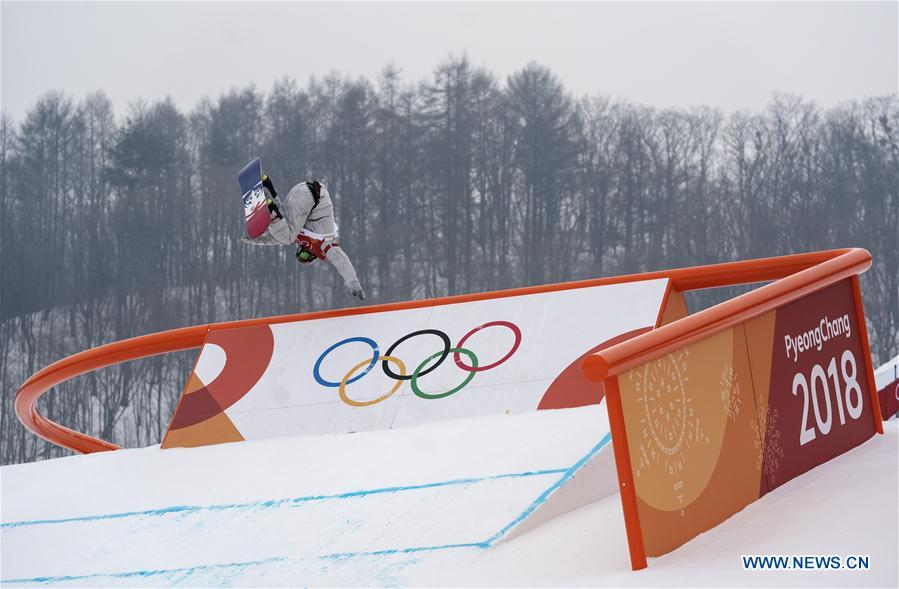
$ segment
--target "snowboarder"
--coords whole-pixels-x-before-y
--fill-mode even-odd
[[[271,180],[263,174],[262,181],[272,221],[262,234],[254,238],[242,237],[241,242],[253,245],[297,245],[296,258],[300,264],[310,264],[320,259],[328,261],[339,273],[351,295],[364,301],[365,295],[352,263],[339,244],[338,229],[334,219],[332,200],[326,187],[317,180],[297,183],[284,198],[279,198]]]

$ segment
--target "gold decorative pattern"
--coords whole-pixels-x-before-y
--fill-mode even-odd
[[[727,363],[723,368],[720,381],[721,387],[721,398],[724,406],[724,410],[728,418],[735,421],[740,412],[742,405],[742,401],[740,393],[740,386],[737,372],[734,368],[732,363]]]

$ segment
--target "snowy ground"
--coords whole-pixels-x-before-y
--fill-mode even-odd
[[[631,573],[618,495],[608,496],[515,536],[515,525],[535,517],[594,464],[588,481],[601,487],[615,481],[611,465],[604,406],[450,421],[412,428],[342,435],[293,438],[164,451],[154,447],[3,467],[0,540],[3,585],[120,586],[717,586],[897,586],[897,458],[899,443],[897,419],[885,424],[887,433],[776,490],[719,526],[662,558],[650,559],[649,569]],[[751,572],[742,569],[742,554],[801,554],[870,555],[871,571]]]

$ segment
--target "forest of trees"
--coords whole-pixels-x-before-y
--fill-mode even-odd
[[[300,268],[291,249],[244,247],[239,242],[244,226],[236,172],[257,154],[280,190],[309,177],[321,178],[334,197],[342,244],[354,262],[372,304],[857,245],[871,250],[875,261],[862,283],[875,362],[896,355],[899,319],[899,97],[867,97],[826,109],[797,96],[775,95],[763,111],[725,113],[715,108],[659,109],[601,96],[574,97],[549,69],[532,63],[504,80],[462,58],[448,58],[425,83],[410,83],[392,66],[375,79],[349,79],[336,73],[303,85],[284,77],[268,89],[236,88],[185,113],[169,99],[137,102],[119,114],[102,92],[78,98],[49,91],[18,121],[3,113],[0,134],[0,460],[5,465],[67,454],[28,433],[14,417],[13,396],[26,377],[57,359],[106,342],[185,325],[347,306],[354,303],[328,265]],[[42,402],[41,411],[63,424],[129,447],[160,442],[196,353],[182,352],[106,369],[62,385]],[[714,294],[690,299],[694,306],[711,304]]]

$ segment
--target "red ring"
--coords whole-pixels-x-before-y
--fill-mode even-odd
[[[463,363],[458,352],[454,352],[454,360],[458,367],[469,372],[477,372],[489,370],[503,363],[507,360],[517,351],[522,339],[521,331],[518,326],[510,322],[501,320],[486,323],[473,329],[460,339],[454,348],[462,348],[466,340],[471,336],[482,329],[492,326],[504,326],[509,328],[515,336],[515,342],[509,352],[503,357],[492,364],[483,366],[473,367],[467,365]]]

